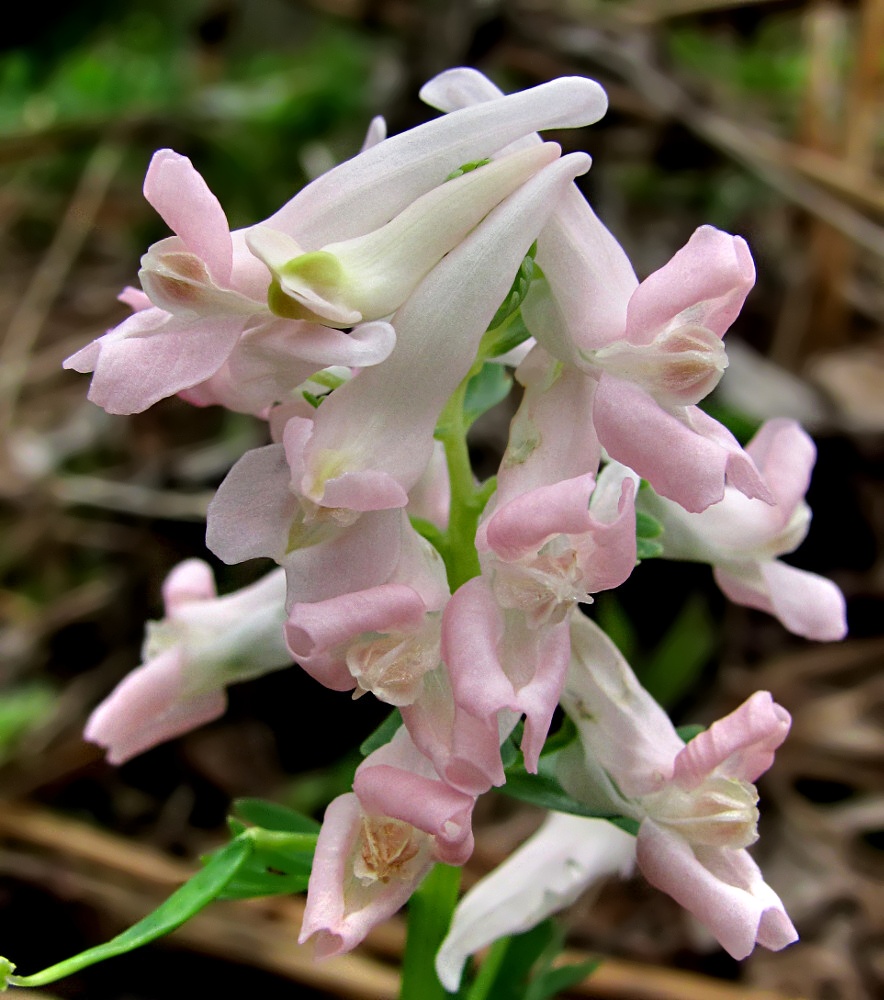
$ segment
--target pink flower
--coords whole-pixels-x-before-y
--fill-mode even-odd
[[[347,952],[361,942],[371,929],[395,913],[410,897],[434,863],[432,838],[409,824],[389,817],[364,812],[356,796],[351,793],[337,797],[327,808],[316,847],[299,943],[315,938],[315,955],[319,959]]]
[[[441,612],[449,596],[444,567],[438,553],[405,522],[399,563],[385,583],[313,603],[297,602],[291,608],[285,628],[286,641],[293,656],[307,672],[333,690],[356,690],[354,697],[370,691],[382,701],[399,706],[412,705],[422,694],[425,674],[440,667]]]
[[[600,441],[611,457],[626,464],[651,483],[657,492],[696,512],[722,499],[726,481],[748,496],[773,502],[767,486],[750,458],[724,427],[693,405],[714,387],[727,364],[721,338],[733,321],[754,281],[754,267],[745,241],[709,227],[701,227],[669,263],[639,284],[626,301],[606,301],[625,292],[616,281],[606,285],[596,270],[596,245],[604,229],[594,216],[588,222],[582,247],[558,240],[554,229],[540,239],[548,238],[549,259],[542,265],[549,284],[526,303],[526,321],[537,337],[542,326],[562,324],[577,346],[582,370],[598,380],[593,405],[593,421]],[[585,302],[574,303],[572,289],[557,298],[562,278],[557,265],[565,254],[570,259],[564,274],[570,275],[575,266],[570,256],[586,261]],[[610,317],[623,313],[623,327],[615,333]],[[596,310],[601,312],[605,326],[595,319]]]
[[[248,250],[247,229],[231,233],[223,209],[188,159],[170,150],[160,150],[153,158],[145,180],[145,195],[176,235],[151,247],[142,262],[141,279],[152,308],[139,301],[137,313],[66,361],[66,367],[94,373],[89,397],[112,413],[137,413],[160,399],[214,379],[217,384],[194,398],[201,402],[218,400],[255,413],[277,401],[269,397],[256,401],[252,391],[243,398],[220,371],[240,346],[232,367],[247,361],[252,347],[261,355],[270,337],[273,352],[282,351],[289,371],[288,390],[327,364],[372,364],[392,346],[387,328],[376,325],[362,339],[380,337],[381,343],[368,350],[358,344],[349,360],[345,338],[329,335],[330,357],[316,364],[316,339],[323,326],[287,319],[282,340],[264,327],[278,327],[278,319],[269,308],[268,295],[273,290],[270,270]],[[535,128],[583,126],[599,119],[606,109],[606,96],[596,82],[570,77],[515,95],[494,109],[468,109],[449,120],[434,121],[387,140],[375,124],[361,153],[311,183],[266,222],[267,228],[297,242],[308,254],[336,241],[348,241],[376,230],[424,195],[442,185],[449,173],[465,162],[487,157]],[[299,351],[298,340],[306,339],[306,358]],[[240,345],[240,339],[251,332],[250,343]]]
[[[788,565],[775,557],[795,550],[807,535],[811,514],[804,498],[817,452],[811,438],[794,421],[779,419],[766,422],[745,449],[767,481],[776,502],[774,506],[747,498],[731,486],[726,488],[723,500],[699,513],[689,513],[673,502],[642,491],[641,506],[663,523],[663,557],[705,562],[713,566],[716,582],[732,601],[768,612],[778,618],[788,630],[810,639],[829,641],[843,638],[847,630],[843,595],[832,581]]]
[[[765,692],[759,692],[685,746],[664,712],[641,687],[624,659],[604,633],[584,616],[576,613],[572,619],[572,662],[561,703],[576,724],[583,749],[582,759],[570,759],[560,777],[570,793],[610,814],[628,816],[640,822],[636,846],[637,865],[652,884],[668,893],[706,925],[725,949],[738,960],[747,956],[757,943],[777,951],[798,938],[778,896],[766,885],[757,866],[745,849],[757,840],[757,794],[753,782],[770,767],[776,750],[788,733],[791,717]]]
[[[602,444],[611,456],[635,469],[661,493],[695,512],[721,499],[726,481],[748,496],[771,502],[770,493],[751,461],[724,427],[692,405],[710,391],[727,365],[721,339],[754,282],[754,266],[743,240],[706,226],[700,228],[670,262],[640,285],[624,252],[573,185],[566,192],[538,240],[537,261],[546,280],[535,282],[522,311],[531,333],[556,359],[579,368],[598,381],[592,418]],[[420,96],[443,112],[498,103],[502,91],[475,70],[460,67],[443,73],[424,86]],[[533,141],[527,136],[514,146]]]
[[[313,432],[297,456],[300,491],[317,505],[361,511],[406,505],[409,491],[419,482],[433,455],[435,426],[444,405],[473,365],[481,337],[509,289],[520,263],[564,188],[589,165],[583,154],[573,154],[551,162],[500,204],[425,277],[391,320],[397,336],[396,348],[382,365],[367,369],[332,394],[315,415]]]
[[[476,798],[454,790],[441,781],[428,760],[415,747],[404,729],[400,729],[390,743],[371,754],[357,769],[353,793],[339,797],[328,807],[319,838],[310,881],[300,943],[316,936],[316,957],[326,957],[348,951],[360,942],[372,928],[403,906],[435,861],[462,865],[472,852],[471,814]]]
[[[106,748],[108,760],[116,765],[222,715],[226,707],[225,686],[287,666],[292,662],[283,640],[285,582],[282,571],[274,571],[258,582],[224,597],[217,597],[210,567],[194,558],[177,565],[163,585],[166,618],[158,622],[149,622],[143,652],[144,663],[127,676],[92,713],[85,728],[85,738]]]

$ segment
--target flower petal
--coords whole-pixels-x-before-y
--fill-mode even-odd
[[[169,149],[162,149],[153,154],[144,182],[144,196],[167,224],[180,238],[189,251],[204,261],[217,285],[224,285],[229,281],[232,268],[232,244],[227,218],[220,204],[189,159]]]

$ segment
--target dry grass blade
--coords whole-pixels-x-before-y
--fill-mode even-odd
[[[29,356],[55,300],[86,240],[113,178],[122,163],[124,149],[116,139],[103,141],[95,148],[84,169],[77,187],[50,245],[36,269],[9,322],[0,355],[0,430],[5,434],[13,422],[15,409],[27,368]]]

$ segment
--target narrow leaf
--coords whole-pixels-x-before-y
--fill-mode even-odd
[[[694,597],[686,603],[673,624],[658,645],[654,653],[637,671],[640,681],[656,700],[665,707],[672,705],[696,685],[701,671],[712,656],[716,646],[717,636],[708,608],[702,598]]]
[[[448,995],[436,976],[434,963],[436,954],[448,930],[457,901],[461,874],[460,868],[437,863],[410,899],[408,913],[408,933],[403,961],[400,1000],[444,1000]]]
[[[185,883],[152,913],[107,943],[90,949],[30,976],[8,976],[8,982],[15,986],[35,987],[49,984],[99,962],[137,949],[175,930],[215,899],[219,897],[253,851],[253,841],[246,837],[236,839],[217,852],[205,867]]]
[[[492,408],[508,396],[512,387],[513,380],[502,364],[494,362],[486,362],[475,376],[471,378],[467,386],[464,404],[464,420],[468,427],[480,416]]]
[[[507,771],[507,783],[497,791],[509,796],[546,809],[585,817],[606,819],[630,833],[637,834],[638,823],[632,818],[601,813],[575,799],[566,792],[551,772],[553,755],[542,759],[539,774],[531,774],[517,766]]]
[[[551,969],[536,977],[530,984],[523,1000],[549,1000],[581,982],[595,971],[601,963],[599,959],[591,959],[583,962]]]
[[[256,798],[241,798],[234,801],[233,806],[236,813],[250,823],[267,830],[291,833],[318,833],[321,825],[310,817],[280,804]]]
[[[388,743],[393,737],[403,723],[401,715],[398,709],[394,709],[369,736],[364,740],[359,749],[360,754],[365,757],[380,747]]]

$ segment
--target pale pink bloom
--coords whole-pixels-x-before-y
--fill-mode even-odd
[[[445,182],[447,177],[462,165],[497,154],[519,138],[537,130],[582,127],[600,120],[607,108],[607,97],[597,82],[582,77],[566,77],[508,96],[494,106],[464,108],[459,114],[440,117],[401,134],[374,143],[378,133],[370,136],[368,149],[314,180],[265,222],[268,227],[291,236],[307,251],[317,250],[330,242],[348,240],[379,228],[422,195]]]
[[[210,378],[177,394],[195,406],[221,405],[230,410],[266,417],[273,406],[290,402],[317,371],[335,367],[360,368],[379,364],[389,356],[395,343],[395,332],[388,322],[371,322],[360,324],[347,333],[317,324],[290,320],[275,319],[244,331],[225,362]]]
[[[397,335],[396,347],[383,365],[367,369],[332,394],[316,413],[312,433],[299,452],[292,450],[292,466],[303,495],[321,506],[362,511],[406,505],[408,492],[417,484],[433,455],[436,421],[452,392],[470,371],[481,337],[506,294],[524,256],[564,187],[589,165],[587,156],[573,153],[550,164],[495,208],[474,231],[430,272],[391,320]]]
[[[404,528],[399,564],[384,584],[313,603],[298,602],[292,606],[285,628],[286,641],[294,658],[312,676],[333,690],[355,690],[354,697],[369,691],[382,701],[401,707],[415,702],[423,691],[424,675],[440,666],[441,611],[449,597],[444,564],[436,551],[409,526]]]
[[[474,717],[490,735],[498,736],[499,726],[505,723],[508,727],[497,739],[497,747],[520,714],[526,716],[522,748],[527,769],[535,770],[559,697],[569,658],[569,632],[567,619],[532,628],[522,611],[502,608],[484,575],[467,582],[456,591],[445,609],[442,626],[442,653],[448,672],[454,704],[463,711],[465,717]],[[498,771],[494,784],[501,783],[502,771]],[[481,769],[487,774],[489,767],[483,761]],[[455,732],[451,739],[461,742]]]
[[[469,795],[476,796],[505,782],[500,747],[519,719],[519,713],[504,709],[477,715],[455,699],[449,670],[443,661],[436,668],[423,675],[420,696],[400,709],[406,727],[414,743],[424,756],[430,760],[439,776],[450,786]]]
[[[602,491],[595,490],[595,476],[602,453],[590,419],[595,382],[551,357],[541,346],[535,347],[515,373],[526,391],[511,425],[509,441],[497,476],[497,489],[483,514],[475,540],[482,559],[483,572],[503,608],[521,611],[530,628],[561,621],[577,601],[589,601],[594,592],[618,586],[630,575],[636,560],[633,482],[624,476],[620,489],[614,484]]]
[[[722,501],[699,513],[688,513],[676,504],[647,492],[641,494],[641,506],[660,521],[665,529],[660,539],[664,557],[710,563],[719,587],[731,600],[775,615],[789,631],[810,639],[829,641],[843,638],[847,631],[844,598],[837,586],[823,577],[790,566],[775,557],[795,551],[807,534],[811,513],[804,499],[817,453],[812,440],[793,420],[779,419],[766,422],[745,449],[764,476],[776,502],[774,507],[748,498],[729,486]]]
[[[356,796],[350,793],[338,797],[327,807],[317,844],[310,879],[299,943],[303,944],[314,937],[316,958],[326,958],[349,951],[363,940],[370,930],[396,912],[410,897],[434,863],[432,837],[399,820],[364,812]]]
[[[145,293],[127,289],[123,299],[136,310],[130,318],[68,359],[64,367],[94,373],[88,397],[112,413],[140,412],[160,399],[214,379],[234,354],[234,377],[237,364],[266,369],[271,361],[287,373],[255,402],[255,385],[230,396],[235,407],[258,413],[319,368],[332,364],[376,364],[389,354],[395,338],[387,324],[367,324],[352,340],[315,323],[280,321],[267,309],[268,270],[247,249],[243,230],[231,233],[223,209],[189,159],[166,149],[153,155],[145,180],[144,195],[176,234],[153,245],[142,259],[140,277]],[[276,355],[268,360],[262,352],[269,340]]]
[[[166,615],[162,621],[148,623],[142,665],[128,675],[91,714],[85,729],[85,738],[106,748],[108,760],[117,765],[158,744],[182,734],[222,715],[226,707],[226,686],[287,666],[292,662],[283,640],[285,583],[282,571],[274,571],[258,582],[226,596],[217,597],[210,567],[194,558],[178,565],[164,582],[163,593]]]
[[[244,333],[277,320],[268,307],[271,272],[246,248],[246,229],[231,233],[222,208],[187,158],[163,149],[154,156],[145,181],[145,196],[177,235],[153,246],[143,258],[142,283],[155,308],[141,308],[129,319],[67,360],[66,367],[94,373],[89,397],[110,412],[137,413],[163,397],[191,389],[218,374]],[[467,109],[459,115],[431,122],[391,139],[383,139],[383,129],[374,122],[362,152],[311,183],[266,222],[267,226],[292,238],[308,252],[332,242],[352,239],[377,229],[423,195],[442,184],[450,172],[466,162],[490,156],[519,137],[538,128],[577,127],[595,122],[608,105],[603,90],[594,81],[569,77],[513,96],[493,109]],[[297,342],[300,335],[315,335],[315,324],[288,325],[291,338],[283,347],[287,360],[298,369],[289,388],[306,378]],[[318,364],[367,364],[366,359],[341,361],[339,339],[330,338],[338,359]],[[233,398],[236,406],[254,412],[254,403]]]
[[[619,586],[630,576],[636,560],[634,483],[627,475],[604,491],[596,491],[595,477],[589,473],[571,479],[540,485],[496,507],[484,521],[479,540],[483,569],[501,607],[522,612],[529,627],[536,628],[562,621],[577,602],[589,602],[593,593]]]
[[[685,746],[664,712],[640,685],[625,660],[607,636],[587,618],[576,612],[572,619],[572,662],[561,703],[576,724],[583,749],[582,759],[571,755],[560,776],[569,793],[607,814],[629,816],[640,823],[636,846],[638,866],[651,883],[669,894],[707,926],[725,950],[738,960],[747,956],[757,943],[777,951],[798,937],[777,895],[766,885],[756,865],[745,849],[757,840],[757,793],[753,783],[769,768],[790,727],[790,716],[765,692],[759,692]]]
[[[403,541],[413,531],[403,510],[394,508],[362,513],[318,507],[298,493],[292,482],[292,470],[286,453],[301,446],[297,436],[310,434],[311,422],[307,417],[293,417],[285,426],[286,441],[250,450],[232,467],[209,506],[207,524],[207,545],[222,560],[231,564],[258,557],[272,558],[285,568],[288,589],[287,608],[298,602],[318,602],[356,591],[367,590],[387,582],[402,559]]]
[[[437,954],[436,971],[443,986],[451,993],[457,992],[466,958],[499,938],[528,931],[552,914],[570,905],[591,886],[608,875],[630,876],[635,862],[635,838],[607,821],[553,812],[549,814],[538,831],[501,864],[472,887],[457,905],[448,933]]]
[[[409,516],[424,520],[443,530],[447,529],[449,520],[451,496],[450,482],[444,446],[437,440],[434,445],[432,454],[424,472],[416,484],[409,492],[407,511]]]
[[[303,943],[315,935],[317,957],[326,957],[348,951],[360,942],[371,929],[391,915],[406,902],[435,861],[462,865],[473,851],[471,816],[476,798],[454,790],[441,781],[429,761],[418,752],[404,728],[399,730],[391,742],[368,756],[356,771],[353,794],[340,796],[326,810],[309,883],[307,903],[299,941]]]
[[[245,239],[253,253],[266,264],[272,275],[269,300],[272,311],[281,316],[343,327],[393,314],[434,266],[475,228],[487,213],[560,153],[557,144],[546,144],[507,155],[429,190],[383,226],[354,238],[327,244],[307,253],[295,239],[265,225],[254,226]]]
[[[522,311],[531,333],[551,354],[599,379],[593,417],[600,440],[610,455],[635,469],[660,492],[696,512],[721,499],[726,481],[751,498],[772,499],[764,482],[731,433],[694,406],[717,382],[727,363],[720,338],[733,321],[754,281],[754,268],[745,242],[709,227],[702,227],[670,262],[640,285],[624,252],[573,185],[566,192],[538,240],[537,258],[545,279],[534,283]],[[500,90],[474,69],[458,68],[444,72],[423,87],[421,98],[444,112],[496,102],[502,97]],[[513,144],[516,149],[533,139],[526,137]]]
[[[549,257],[543,265],[547,284],[539,283],[525,304],[526,323],[542,343],[541,329],[563,327],[577,346],[580,367],[599,382],[593,399],[593,420],[600,442],[611,456],[634,469],[658,491],[694,512],[722,499],[726,481],[748,496],[772,502],[770,491],[753,463],[727,429],[693,405],[714,387],[727,364],[721,338],[733,321],[754,281],[754,266],[745,242],[711,227],[701,227],[671,261],[636,287],[625,302],[609,301],[624,291],[615,281],[608,284],[595,272],[599,255],[595,248],[604,227],[592,216],[582,246],[556,241],[556,231],[546,230],[538,244],[549,238]],[[567,258],[568,281],[576,260],[586,262],[585,303],[575,304],[571,285],[567,297],[559,295],[559,261]],[[592,319],[600,309],[607,338],[611,336],[611,316],[623,312],[623,325],[616,338],[597,342],[599,327]],[[591,330],[592,346],[575,338]]]
[[[356,770],[353,788],[365,811],[374,814],[386,815],[407,823],[432,837],[434,857],[445,864],[463,865],[472,853],[474,845],[471,822],[476,796],[457,790],[441,779],[433,764],[416,746],[406,728],[401,727],[390,742],[371,753]]]

